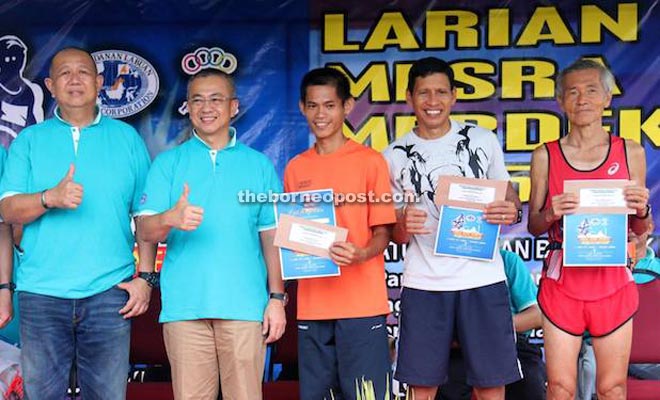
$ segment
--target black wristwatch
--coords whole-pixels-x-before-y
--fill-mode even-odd
[[[160,274],[156,272],[139,272],[136,277],[143,279],[148,283],[150,287],[154,287],[158,288],[160,284]]]
[[[286,306],[288,303],[288,295],[286,292],[282,293],[271,292],[269,295],[269,299],[274,299],[282,301],[284,306]]]
[[[522,209],[517,209],[517,216],[516,220],[511,224],[517,224],[521,222],[522,222],[523,217],[523,213]]]
[[[644,219],[648,218],[651,212],[651,205],[647,203],[645,213],[644,215],[640,217],[635,214],[633,215],[637,218],[640,219]]]
[[[0,290],[4,289],[8,289],[10,292],[14,292],[16,286],[14,282],[7,282],[9,283],[4,283],[0,284]]]

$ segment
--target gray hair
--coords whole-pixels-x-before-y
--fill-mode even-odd
[[[573,72],[593,69],[599,72],[600,81],[602,86],[608,94],[611,94],[615,86],[615,78],[610,70],[598,62],[588,59],[581,58],[560,72],[556,81],[556,93],[558,98],[561,98],[563,94],[563,86],[566,75]]]

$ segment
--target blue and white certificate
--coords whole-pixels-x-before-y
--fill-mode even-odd
[[[592,266],[627,266],[628,216],[624,214],[592,214],[586,213],[566,215],[563,218],[563,265],[571,267]]]
[[[435,244],[434,255],[440,255],[493,261],[497,248],[500,231],[500,224],[489,224],[483,217],[484,211],[477,209],[462,208],[450,206],[441,206],[438,227]]]
[[[279,199],[288,201],[278,201],[275,205],[276,220],[279,225],[280,215],[284,214],[334,226],[336,225],[334,203],[334,196],[332,188],[312,191],[284,193],[284,198]],[[334,276],[340,275],[340,267],[330,259],[297,252],[289,249],[279,248],[280,259],[282,271],[282,278],[285,280]]]

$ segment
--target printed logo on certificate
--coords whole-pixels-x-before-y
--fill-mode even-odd
[[[563,265],[570,267],[597,266],[627,266],[628,218],[626,214],[579,214],[564,215],[563,222],[564,226],[563,239]]]
[[[574,180],[564,182],[564,191],[578,195],[579,205],[575,213],[563,216],[563,266],[574,267],[615,266],[626,267],[628,258],[628,215],[635,211],[627,207],[623,192],[625,188],[631,182],[626,180]]]
[[[495,257],[501,225],[488,223],[483,217],[483,210],[462,208],[450,206],[441,206],[434,251],[435,255],[467,258],[492,261]]]
[[[329,258],[328,249],[334,241],[345,241],[347,234],[347,229],[335,227],[334,193],[332,189],[286,193],[275,205],[275,214],[278,227],[276,232],[275,245],[279,247],[280,260],[282,271],[283,280],[336,276],[341,274],[340,267]]]
[[[440,206],[440,212],[434,250],[435,255],[458,257],[493,261],[497,248],[500,231],[500,224],[489,224],[483,217],[485,205],[496,200],[505,200],[508,181],[498,180],[490,180],[452,176],[440,176],[438,180],[434,203]]]

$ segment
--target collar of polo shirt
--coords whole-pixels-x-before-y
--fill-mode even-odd
[[[223,149],[228,149],[234,147],[236,144],[236,129],[233,127],[229,127],[229,138],[230,138],[227,144]],[[210,149],[210,147],[202,138],[198,136],[197,132],[193,128],[192,133],[194,138],[195,138],[202,144],[206,147]]]
[[[98,124],[100,121],[102,114],[99,107],[97,106],[96,105],[95,110],[96,115],[92,123],[87,127],[92,126]],[[67,125],[72,126],[69,122],[63,119],[61,115],[59,106],[57,106],[54,111],[54,114],[57,119],[61,122]]]

